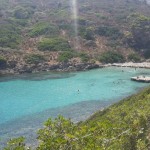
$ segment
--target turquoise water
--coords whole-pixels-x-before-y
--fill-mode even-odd
[[[137,90],[149,85],[145,83],[139,83],[129,80],[133,76],[144,74],[142,75],[150,75],[150,70],[142,69],[126,68],[122,68],[110,67],[108,68],[98,69],[84,72],[72,73],[45,73],[30,75],[25,75],[14,77],[0,78],[0,124],[22,117],[36,113],[38,113],[48,109],[66,106],[72,104],[78,103],[84,101],[93,101],[106,102],[111,104],[120,99],[128,96],[132,94],[137,92]]]

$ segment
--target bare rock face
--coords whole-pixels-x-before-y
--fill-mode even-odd
[[[11,68],[15,68],[17,63],[17,61],[11,60],[6,63],[8,63],[8,67]]]
[[[2,70],[6,68],[7,67],[7,63],[0,63],[0,70]]]

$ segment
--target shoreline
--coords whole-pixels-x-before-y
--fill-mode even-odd
[[[111,105],[108,101],[103,101],[96,100],[92,101],[84,101],[76,103],[61,107],[47,109],[41,112],[35,113],[31,115],[27,115],[22,117],[20,117],[11,121],[9,121],[5,123],[0,124],[0,130],[2,131],[0,134],[1,139],[3,139],[0,142],[0,149],[4,147],[11,136],[13,138],[23,136],[26,138],[26,145],[33,148],[37,146],[38,142],[37,138],[36,140],[37,135],[37,131],[43,127],[44,126],[43,123],[49,118],[55,118],[59,115],[61,114],[62,115],[66,118],[71,118],[72,122],[77,123],[81,121],[85,121],[86,120],[92,115],[96,112],[101,110],[101,111],[105,108]],[[81,108],[85,108],[86,109],[81,109]],[[33,121],[34,119],[34,123],[33,125]]]
[[[126,67],[137,68],[141,68],[150,69],[150,62],[146,62],[136,63],[130,62],[127,62],[123,63],[114,63],[109,65],[108,63],[106,66],[111,66],[122,67]]]
[[[1,76],[10,75],[16,75],[28,73],[48,72],[50,71],[61,72],[68,72],[83,71],[95,69],[101,68],[114,66],[115,67],[123,67],[138,68],[150,69],[150,62],[132,63],[134,62],[126,62],[124,63],[114,63],[110,64],[94,63],[79,63],[75,64],[69,63],[60,63],[51,65],[45,64],[31,65],[27,66],[23,66],[20,68],[11,68],[1,69],[0,72],[0,78]]]

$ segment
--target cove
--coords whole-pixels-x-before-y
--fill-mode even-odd
[[[141,89],[145,87],[150,85],[146,83],[141,83],[135,82],[130,80],[131,77],[141,75],[150,75],[150,69],[143,69],[108,67],[105,68],[81,72],[65,73],[56,73],[48,72],[44,73],[30,74],[7,77],[0,77],[0,141],[0,145],[3,147],[6,142],[10,137],[23,136],[27,137],[29,143],[36,143],[35,138],[37,129],[41,128],[43,123],[47,118],[51,117],[55,117],[59,114],[72,119],[74,122],[83,120],[87,119],[90,115],[98,110],[114,103],[121,99],[129,96],[136,93]]]
[[[128,96],[136,92],[140,88],[147,86],[149,84],[134,82],[130,80],[131,77],[143,74],[144,75],[150,74],[150,70],[142,69],[126,68],[122,68],[111,67],[107,68],[99,69],[83,72],[71,73],[48,73],[29,75],[25,75],[19,76],[10,80],[4,80],[4,78],[1,78],[0,87],[0,124],[9,121],[19,118],[23,116],[28,115],[39,112],[41,112],[47,109],[60,107],[70,105],[68,104],[73,104],[84,101],[89,101],[93,100],[106,101],[112,103],[115,101]]]

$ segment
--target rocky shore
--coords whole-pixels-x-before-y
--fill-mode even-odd
[[[150,62],[135,63],[131,62],[121,63],[105,64],[91,63],[73,63],[67,62],[69,63],[60,63],[50,64],[46,63],[32,64],[25,64],[14,66],[13,65],[9,66],[4,69],[0,69],[0,75],[11,74],[15,74],[32,73],[46,71],[56,71],[61,72],[78,71],[82,71],[94,69],[99,68],[114,66],[119,67],[128,67],[139,68],[143,68],[150,69]],[[14,63],[12,62],[11,62],[12,64]]]
[[[105,66],[110,66],[123,67],[127,67],[140,68],[145,68],[150,69],[150,62],[146,62],[136,63],[131,62],[128,62],[124,63],[120,63],[108,64]]]
[[[146,62],[136,63],[131,62],[119,63],[107,64],[103,64],[97,61],[93,61],[89,60],[89,62],[85,62],[80,59],[82,58],[73,58],[69,60],[66,62],[59,62],[58,59],[59,53],[57,52],[33,52],[25,52],[21,50],[18,50],[0,49],[0,57],[1,55],[4,59],[5,58],[6,63],[0,64],[0,75],[13,74],[33,73],[37,72],[48,71],[57,71],[62,72],[77,71],[81,71],[99,68],[112,66],[121,67],[128,67],[141,68],[145,68],[150,69],[150,60]],[[28,62],[26,58],[31,58],[34,60],[38,59],[34,56],[40,56],[43,58],[44,56],[44,61],[40,60],[42,61],[39,60],[39,62]]]
[[[44,63],[40,63],[38,64],[29,64],[31,65],[27,64],[21,65],[13,67],[8,67],[4,69],[0,69],[0,75],[11,74],[15,74],[32,73],[46,71],[57,71],[62,72],[77,71],[81,71],[93,69],[105,67],[102,65],[101,65],[93,63],[74,63],[76,64],[68,63],[60,63],[52,64]]]

